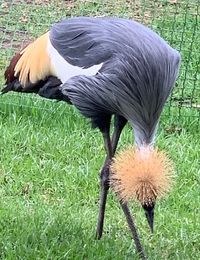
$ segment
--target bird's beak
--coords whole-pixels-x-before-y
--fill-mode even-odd
[[[146,211],[145,209],[145,215],[147,219],[151,232],[153,233],[154,218],[154,209],[153,209],[149,211]]]
[[[4,88],[0,90],[0,94],[1,96],[8,92],[10,89],[9,90],[8,85],[6,85],[3,87]]]
[[[151,232],[153,233],[154,219],[154,205],[152,206],[143,206],[143,207],[145,211],[145,215],[147,219]]]

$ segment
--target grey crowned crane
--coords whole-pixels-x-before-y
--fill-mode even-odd
[[[6,85],[1,94],[9,91],[28,92],[34,92],[46,98],[61,100],[74,105],[83,115],[91,120],[93,127],[99,128],[105,142],[106,157],[100,175],[101,192],[100,197],[100,205],[97,228],[97,238],[100,239],[102,235],[107,194],[110,186],[113,188],[119,198],[121,206],[124,212],[138,251],[143,259],[145,256],[136,229],[134,222],[128,207],[128,200],[133,199],[138,200],[144,209],[151,231],[153,231],[154,208],[156,200],[168,190],[171,182],[172,168],[170,163],[165,154],[154,147],[156,133],[160,116],[165,103],[171,92],[177,78],[180,64],[180,54],[166,43],[163,39],[150,29],[132,20],[116,18],[104,18],[78,17],[64,20],[53,25],[50,30],[23,49],[13,57],[5,73]],[[127,122],[131,124],[134,133],[135,147],[129,148],[114,158],[120,135]],[[111,138],[110,125],[112,116],[114,116],[114,130]]]

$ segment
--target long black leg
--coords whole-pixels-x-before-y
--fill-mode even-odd
[[[131,231],[132,237],[135,243],[136,247],[136,249],[139,255],[142,259],[146,259],[146,257],[141,244],[134,221],[133,217],[132,217],[129,209],[127,203],[120,202],[122,208],[126,218],[128,224]]]
[[[113,157],[114,155],[115,154],[118,143],[121,133],[127,122],[127,118],[126,120],[124,117],[117,115],[115,117],[114,126],[114,130],[112,138],[112,147]]]
[[[110,137],[108,133],[103,133],[104,143],[105,141],[105,146],[107,153],[106,159],[104,163],[103,167],[100,173],[100,187],[101,185],[100,200],[99,211],[97,227],[96,235],[97,239],[100,239],[102,235],[103,229],[104,219],[107,196],[109,188],[109,167],[110,161],[112,157],[112,147]]]
[[[114,126],[114,130],[112,138],[112,145],[111,143],[109,129],[107,128],[102,132],[103,134],[104,142],[107,155],[104,164],[100,173],[101,186],[100,205],[98,218],[97,229],[96,235],[97,239],[100,239],[102,235],[105,211],[107,196],[109,188],[109,168],[111,160],[114,155],[120,136],[121,133],[127,121],[125,118],[116,115],[115,118]]]
[[[109,128],[107,128],[107,131],[104,131],[103,134],[104,139],[105,147],[107,154],[104,164],[100,174],[101,182],[101,191],[100,206],[98,220],[97,229],[97,233],[96,235],[98,239],[100,239],[102,235],[105,211],[107,196],[109,188],[109,170],[110,162],[115,153],[120,136],[123,129],[127,122],[127,120],[121,116],[115,116],[114,129],[114,130],[112,138],[112,143],[110,140]],[[146,257],[141,244],[140,241],[134,221],[127,204],[120,201],[120,204],[125,215],[128,224],[131,231],[132,236],[136,246],[136,249],[138,253],[142,259],[146,259]]]

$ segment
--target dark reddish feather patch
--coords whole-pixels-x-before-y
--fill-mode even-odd
[[[18,54],[17,52],[17,54],[15,54],[15,55],[11,60],[9,66],[7,67],[5,72],[4,75],[6,81],[5,83],[6,85],[10,83],[16,79],[15,75],[14,77],[15,72],[14,70],[16,65],[18,61],[21,57],[22,55],[19,53],[24,49],[29,45],[27,43]]]
[[[10,63],[5,72],[4,75],[6,81],[5,83],[6,85],[10,83],[16,79],[16,77],[14,75],[15,72],[14,71],[16,65],[18,61],[21,57],[21,55],[22,54],[18,53],[11,59]]]

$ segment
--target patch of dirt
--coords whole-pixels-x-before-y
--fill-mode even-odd
[[[178,97],[172,97],[172,101],[174,101],[178,107],[185,107],[194,108],[198,110],[200,110],[200,104],[197,103],[197,99],[196,101],[194,97],[193,102],[192,101],[192,97],[185,98],[181,97],[177,98]]]
[[[19,4],[30,5],[36,6],[39,5],[47,5],[51,3],[51,0],[34,0],[36,1],[30,0],[18,0],[8,1],[9,0],[5,1],[1,4],[1,8],[7,10],[5,9],[9,9],[11,6]]]
[[[38,5],[47,5],[52,1],[50,0],[34,0],[36,1],[30,0],[14,0],[12,1],[4,1],[1,5],[0,3],[0,7],[2,10],[0,11],[0,15],[7,15],[9,13],[9,9],[14,5],[20,4],[37,6]],[[26,22],[25,20],[24,22]]]
[[[68,0],[64,2],[66,3],[65,4],[67,8],[67,9],[71,9],[75,7],[76,5],[75,1]]]
[[[3,27],[0,27],[0,34],[3,35],[2,39],[1,44],[2,49],[11,49],[11,48],[16,50],[20,50],[21,49],[26,45],[32,41],[31,37],[29,37],[27,32],[25,31],[10,31],[7,29]]]
[[[165,128],[165,130],[166,134],[170,134],[170,135],[174,133],[180,135],[183,129],[180,127],[174,124],[173,124],[170,126]]]
[[[161,3],[158,2],[160,1],[145,1],[145,3],[141,0],[135,0],[134,3],[134,10],[133,17],[136,21],[143,22],[143,24],[149,24],[149,23],[154,17],[159,16],[162,12],[163,7]],[[127,0],[127,2],[132,2],[131,0],[129,1]],[[156,9],[156,13],[155,11]]]

